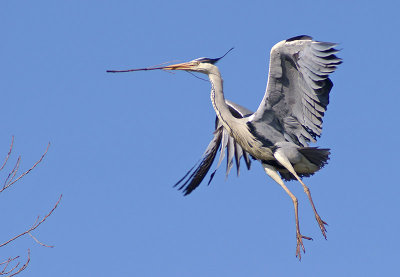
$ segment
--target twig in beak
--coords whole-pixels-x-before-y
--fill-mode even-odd
[[[177,61],[168,61],[170,62],[166,62],[156,65],[145,68],[134,69],[122,70],[108,70],[105,72],[110,73],[118,73],[129,72],[140,71],[157,70],[162,70],[169,65],[166,64],[171,64],[179,62]],[[166,66],[161,66],[161,65],[165,65]]]

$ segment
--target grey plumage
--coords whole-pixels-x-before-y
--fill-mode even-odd
[[[322,220],[317,212],[309,189],[300,178],[310,176],[321,169],[329,161],[330,150],[313,147],[309,147],[309,142],[316,142],[322,131],[323,117],[329,103],[329,94],[333,85],[328,75],[334,72],[342,60],[336,56],[338,52],[334,43],[315,41],[309,36],[298,36],[277,43],[271,50],[268,81],[266,91],[258,108],[255,113],[225,99],[223,89],[221,73],[215,64],[224,56],[215,59],[207,58],[199,58],[188,62],[165,66],[108,72],[125,72],[145,70],[180,70],[198,72],[208,75],[211,85],[211,101],[217,116],[215,129],[213,137],[200,161],[188,171],[186,175],[175,185],[187,195],[199,186],[211,167],[219,149],[220,153],[219,160],[215,170],[210,176],[209,184],[227,153],[226,177],[230,173],[234,158],[239,176],[240,160],[243,156],[248,169],[250,168],[250,157],[260,161],[266,173],[283,188],[291,198],[294,205],[297,243],[296,254],[301,260],[301,250],[305,251],[302,239],[312,239],[302,235],[300,231],[298,216],[298,200],[286,186],[282,179],[287,180],[298,180],[307,195],[322,233],[326,239],[326,223]]]
[[[250,169],[251,161],[247,152],[243,151],[240,145],[235,142],[234,138],[230,136],[228,132],[222,125],[216,116],[216,128],[213,135],[213,138],[202,156],[201,161],[197,163],[186,173],[184,177],[177,182],[174,186],[175,187],[179,186],[178,189],[183,191],[184,195],[188,195],[195,189],[198,187],[207,174],[215,159],[218,150],[220,150],[220,155],[218,163],[215,170],[211,173],[208,184],[210,184],[217,170],[221,164],[225,156],[225,151],[228,151],[226,173],[227,177],[233,165],[233,157],[235,157],[237,171],[237,175],[239,175],[240,169],[240,159],[243,157],[245,161],[247,168]],[[247,109],[228,100],[226,100],[227,104],[230,107],[231,111],[236,117],[241,118],[252,113],[252,112]]]
[[[301,260],[301,249],[305,252],[302,239],[312,239],[301,234],[299,226],[297,198],[291,193],[282,180],[298,180],[302,185],[309,199],[322,234],[326,238],[326,223],[322,220],[317,212],[311,197],[310,190],[301,179],[312,175],[326,165],[329,159],[330,150],[307,146],[311,142],[316,142],[322,131],[322,119],[329,103],[329,94],[333,85],[328,75],[335,71],[341,60],[336,55],[335,43],[313,41],[310,36],[299,36],[278,43],[271,50],[268,82],[265,94],[256,112],[252,114],[249,110],[238,112],[238,107],[224,99],[222,88],[222,80],[217,69],[214,64],[201,66],[194,63],[193,69],[183,69],[208,74],[212,86],[211,97],[212,103],[217,114],[217,131],[222,138],[220,157],[217,170],[225,154],[225,147],[227,152],[227,164],[226,175],[228,175],[233,165],[233,156],[236,156],[237,175],[239,173],[240,159],[243,155],[248,162],[248,154],[262,163],[266,173],[280,185],[291,197],[294,205],[296,222],[296,235],[297,241],[296,254]],[[190,182],[183,186],[186,195],[200,184],[195,177]],[[209,169],[209,165],[206,170],[200,172],[205,175]],[[209,183],[215,174],[216,169],[211,175]],[[218,147],[213,147],[216,152]]]
[[[270,62],[270,70],[267,89],[264,97],[258,109],[254,115],[253,123],[256,129],[263,127],[257,127],[265,125],[265,119],[268,118],[274,128],[281,131],[285,138],[301,146],[307,146],[309,142],[315,142],[317,137],[321,136],[322,126],[322,118],[329,102],[329,93],[333,85],[328,75],[334,71],[342,61],[334,55],[339,51],[333,48],[338,44],[332,43],[312,41],[309,36],[304,36],[297,40],[289,40],[279,43],[272,48]]]

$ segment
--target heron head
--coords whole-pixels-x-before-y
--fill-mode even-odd
[[[210,73],[214,70],[216,69],[215,65],[218,61],[220,58],[215,59],[202,57],[203,58],[198,58],[188,62],[181,63],[169,65],[162,68],[160,69],[167,70],[179,70],[197,72],[206,74]]]
[[[215,65],[218,61],[227,55],[234,48],[231,48],[222,56],[218,58],[205,58],[207,57],[198,58],[188,62],[170,65],[162,68],[160,69],[169,70],[177,70],[192,71],[201,73],[208,74],[212,73],[218,70]]]
[[[160,67],[158,66],[154,67],[142,68],[138,69],[120,70],[108,70],[106,71],[112,73],[127,72],[137,71],[158,70],[175,70],[192,71],[207,74],[213,73],[215,71],[219,71],[215,65],[217,62],[230,52],[234,48],[232,48],[222,56],[218,58],[206,58],[204,57],[195,59],[191,61],[187,62],[174,64]]]

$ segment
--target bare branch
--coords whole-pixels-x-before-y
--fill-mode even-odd
[[[12,140],[11,142],[9,151],[2,166],[1,165],[0,171],[3,169],[7,162],[11,154],[13,146],[14,140],[14,136],[12,136]]]
[[[22,174],[15,180],[11,182],[8,186],[10,186],[29,173],[30,173],[30,171],[34,169],[43,159],[47,153],[50,146],[50,144],[49,142],[45,151],[39,160],[29,169]]]
[[[5,275],[13,272],[20,264],[20,262],[17,262],[17,263],[14,267],[7,271],[5,271],[6,268],[3,269],[5,270],[1,272],[0,275]]]
[[[11,277],[16,275],[23,271],[24,270],[25,270],[28,265],[30,261],[30,249],[28,249],[28,254],[27,261],[18,269],[19,270],[15,272],[7,276],[7,277]],[[17,265],[12,268],[12,270],[10,270],[6,273],[2,274],[2,275],[11,273],[13,271],[19,266],[20,262],[18,262]]]
[[[52,248],[53,248],[55,247],[51,245],[47,245],[41,242],[29,232],[27,233],[39,244],[45,247]]]
[[[17,260],[21,257],[18,256],[14,257],[10,257],[6,260],[0,263],[0,276],[4,276],[11,277],[16,275],[20,273],[25,270],[30,262],[30,249],[28,249],[27,259],[25,263],[21,265],[21,262]],[[50,142],[46,148],[46,149],[38,161],[30,168],[18,176],[17,174],[20,167],[21,159],[20,155],[11,171],[6,178],[2,187],[0,187],[0,193],[11,186],[33,170],[43,159],[46,155],[50,146]],[[41,242],[35,237],[30,233],[33,231],[43,223],[54,211],[56,209],[62,198],[62,193],[58,200],[50,212],[46,215],[40,221],[40,216],[37,217],[35,223],[26,231],[10,239],[4,243],[0,244],[0,248],[6,245],[20,237],[28,234],[39,244],[43,246],[52,248],[53,246],[47,245]],[[14,143],[14,137],[13,135],[9,150],[5,159],[3,163],[0,168],[0,171],[4,169],[8,162],[12,152]]]
[[[62,194],[61,194],[57,202],[51,211],[40,221],[39,220],[39,215],[37,218],[35,222],[32,226],[31,228],[30,228],[26,231],[10,239],[4,243],[0,245],[0,247],[2,247],[6,245],[12,241],[34,230],[44,222],[53,212],[56,209],[62,198]]]
[[[19,156],[16,163],[13,168],[12,170],[8,175],[4,182],[2,190],[0,192],[4,190],[10,186],[11,185],[7,185],[15,178],[17,172],[18,172],[19,167],[21,159],[21,156]]]
[[[0,271],[0,275],[3,275],[8,274],[14,270],[18,267],[20,263],[19,262],[12,268],[8,271],[6,271],[7,268],[10,263],[11,262],[19,258],[19,256],[17,256],[13,258],[9,257],[11,258],[9,258],[5,261],[0,263],[0,265],[3,265],[4,263],[4,267],[3,270]]]
[[[18,256],[17,256],[13,258],[9,258],[5,261],[0,263],[0,265],[7,264],[16,259],[20,257]]]
[[[50,146],[50,144],[49,142],[45,151],[39,160],[29,169],[23,173],[17,178],[14,180],[12,179],[14,179],[19,166],[20,160],[20,156],[18,159],[16,164],[13,169],[10,173],[6,180],[6,181],[2,189],[0,189],[0,193],[9,187],[22,178],[26,175],[30,173],[43,159],[47,153]],[[6,162],[8,159],[9,155],[8,155],[6,159]],[[11,151],[10,150],[9,154],[11,153]],[[10,177],[11,175],[11,179]]]

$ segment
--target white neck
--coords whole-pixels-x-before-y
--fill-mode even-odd
[[[232,131],[230,127],[236,119],[231,113],[227,104],[226,104],[223,92],[223,81],[220,74],[218,70],[215,72],[209,73],[208,76],[211,83],[211,101],[215,111],[219,119],[227,130]]]

